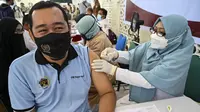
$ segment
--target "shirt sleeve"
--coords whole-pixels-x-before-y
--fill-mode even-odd
[[[16,111],[28,111],[33,109],[35,105],[34,98],[34,96],[31,90],[25,80],[22,76],[20,77],[21,72],[18,72],[12,68],[11,69],[10,67],[8,84],[9,88],[9,92],[12,108]]]
[[[129,52],[127,51],[116,51],[119,53],[119,57],[114,61],[116,62],[124,64],[129,64]]]
[[[91,42],[89,42],[90,45],[88,47],[99,56],[100,56],[101,52],[105,49],[104,46],[104,42],[101,40],[96,39]]]
[[[156,88],[150,84],[141,74],[127,70],[128,69],[124,69],[118,68],[116,72],[116,80],[118,80],[128,84],[133,85],[138,87],[142,87],[147,89]]]

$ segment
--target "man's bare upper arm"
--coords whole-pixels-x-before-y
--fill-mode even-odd
[[[100,96],[101,96],[108,93],[114,92],[114,90],[111,83],[108,78],[106,74],[104,73],[95,72],[91,67],[92,79],[92,80]],[[98,59],[100,58],[92,51],[89,51],[90,60],[90,64],[91,64],[93,60]]]
[[[90,41],[90,49],[99,56],[100,56],[101,53],[104,49],[104,44],[103,40],[99,39],[95,39],[94,41],[93,39],[91,43]]]

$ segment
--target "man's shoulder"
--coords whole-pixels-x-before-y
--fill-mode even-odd
[[[108,38],[105,32],[101,31],[99,34],[98,36],[97,34],[97,38],[94,39],[101,41],[99,40],[103,41],[107,41],[108,39]]]
[[[74,48],[78,55],[82,55],[83,53],[88,51],[88,47],[86,46],[81,45],[83,44],[71,44],[73,48]]]
[[[96,55],[92,50],[88,50],[90,49],[86,46],[81,45],[83,44],[72,44],[73,47],[76,51],[79,56],[83,55],[82,56],[84,55],[84,58],[86,56],[87,57],[91,60],[99,58],[98,55]]]
[[[15,67],[22,67],[26,66],[30,64],[34,64],[32,63],[36,62],[35,59],[35,50],[32,51],[16,59],[11,63],[10,68]]]

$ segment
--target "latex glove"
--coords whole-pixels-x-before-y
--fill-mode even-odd
[[[97,60],[93,60],[93,63],[91,64],[92,68],[93,69],[97,72],[103,72],[107,74],[112,75],[112,76],[116,74],[115,73],[117,68],[117,66],[115,66],[104,60],[99,60],[101,59]]]
[[[113,61],[117,59],[119,55],[119,54],[116,49],[112,48],[107,48],[101,52],[101,57],[100,55],[101,58],[106,60],[109,61]]]

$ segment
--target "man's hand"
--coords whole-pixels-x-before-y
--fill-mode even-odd
[[[92,80],[98,92],[100,97],[99,108],[99,112],[114,112],[116,103],[116,95],[111,83],[110,82],[106,74],[101,72],[102,73],[98,72],[94,71],[96,70],[91,69],[92,76]],[[95,52],[89,51],[90,60],[90,64],[92,64],[93,60],[98,59],[100,58],[94,53]]]

